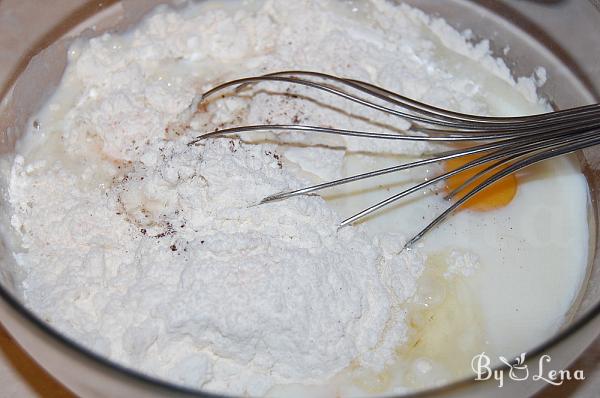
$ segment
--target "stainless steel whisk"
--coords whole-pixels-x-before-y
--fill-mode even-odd
[[[600,103],[536,115],[515,117],[494,117],[478,116],[454,112],[422,103],[366,82],[338,77],[318,72],[300,71],[286,71],[234,80],[216,86],[198,98],[194,105],[199,105],[216,94],[235,87],[239,91],[245,86],[262,82],[278,82],[307,87],[325,92],[382,112],[410,121],[412,127],[403,134],[395,134],[295,124],[250,125],[217,130],[195,137],[190,146],[210,137],[254,131],[294,131],[363,137],[375,139],[450,142],[463,142],[472,144],[465,148],[445,151],[421,160],[359,174],[295,190],[276,193],[263,199],[261,204],[316,192],[324,189],[373,177],[475,154],[482,155],[461,166],[397,193],[351,216],[340,223],[340,227],[347,226],[384,207],[409,195],[478,166],[485,167],[447,195],[448,199],[464,194],[407,242],[405,247],[409,247],[440,223],[465,202],[501,179],[526,167],[544,160],[592,146],[600,143]],[[474,181],[481,181],[471,188]]]

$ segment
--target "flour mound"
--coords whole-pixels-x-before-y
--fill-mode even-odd
[[[77,188],[77,177],[56,166],[24,170],[21,162],[15,163],[11,197],[15,207],[14,225],[21,227],[28,251],[21,254],[22,265],[30,271],[25,281],[30,305],[43,313],[48,321],[117,360],[161,376],[169,376],[183,383],[218,391],[261,394],[277,383],[321,383],[356,361],[377,370],[393,359],[394,348],[406,338],[406,323],[398,306],[414,293],[415,285],[389,285],[386,278],[412,279],[422,270],[423,258],[405,257],[407,261],[399,264],[402,237],[388,237],[385,245],[369,236],[360,228],[347,228],[337,231],[338,215],[319,197],[302,197],[260,206],[254,206],[263,196],[304,183],[280,166],[275,146],[247,145],[230,139],[217,139],[192,148],[183,140],[163,143],[150,151],[157,156],[132,164],[104,191]],[[63,216],[37,223],[49,211]],[[57,230],[66,232],[70,239],[55,238]],[[66,228],[62,221],[65,217],[70,220]]]

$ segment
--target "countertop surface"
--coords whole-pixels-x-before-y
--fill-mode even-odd
[[[17,63],[13,54],[17,48],[28,48],[32,43],[32,37],[48,29],[48,22],[53,19],[51,14],[57,9],[67,7],[74,9],[81,4],[81,0],[0,0],[0,82]],[[75,396],[49,375],[40,367],[17,345],[0,324],[0,398],[16,397],[25,398],[70,398]],[[564,397],[569,398],[593,398],[600,397],[600,337],[572,366],[571,369],[582,369],[587,379],[583,382],[575,381],[567,382],[561,387],[548,388],[537,394],[538,398]],[[45,8],[48,12],[33,21],[31,10]]]

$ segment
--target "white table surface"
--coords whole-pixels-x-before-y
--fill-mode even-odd
[[[18,46],[30,47],[32,38],[38,32],[42,32],[48,29],[47,21],[52,20],[51,15],[57,5],[75,8],[81,4],[81,0],[0,0],[0,29],[4,32],[0,36],[0,81],[10,71],[16,61],[12,55]],[[23,398],[72,398],[75,396],[49,375],[32,360],[12,339],[0,324],[0,398],[18,397]],[[595,398],[600,397],[600,337],[571,368],[575,369],[583,369],[586,379],[582,382],[568,382],[560,387],[548,388],[539,393],[536,398]],[[29,11],[43,7],[47,10],[43,19],[33,20]],[[27,23],[22,22],[27,18]]]

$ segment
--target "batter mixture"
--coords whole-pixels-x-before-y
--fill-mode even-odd
[[[401,251],[405,241],[447,204],[438,195],[444,186],[382,213],[357,226],[337,229],[338,221],[381,198],[440,171],[437,167],[389,176],[327,192],[325,197],[308,196],[257,206],[261,198],[277,192],[414,159],[434,149],[430,144],[286,133],[249,134],[208,140],[197,146],[187,145],[194,136],[219,128],[247,124],[294,123],[399,133],[410,124],[309,89],[274,83],[251,86],[236,95],[226,95],[188,113],[196,95],[225,80],[282,70],[305,69],[368,81],[431,104],[468,113],[496,115],[533,113],[550,109],[535,93],[546,77],[542,68],[529,78],[514,79],[503,62],[490,56],[489,42],[472,43],[469,31],[461,33],[413,8],[386,1],[254,0],[194,3],[177,8],[159,7],[126,35],[106,35],[73,43],[62,83],[46,106],[35,117],[6,173],[17,259],[25,303],[49,324],[92,349],[137,370],[186,386],[224,393],[256,395],[303,393],[376,394],[441,384],[467,373],[472,355],[484,350],[512,355],[549,336],[560,326],[582,283],[587,261],[587,184],[578,169],[566,158],[547,163],[519,178],[518,194],[509,205],[484,213],[463,211],[411,251]],[[556,232],[556,239],[541,239],[530,218],[539,216],[539,230]],[[542,210],[531,211],[539,194],[549,198]],[[529,322],[527,333],[509,328],[519,322]],[[511,285],[514,297],[502,297]]]

